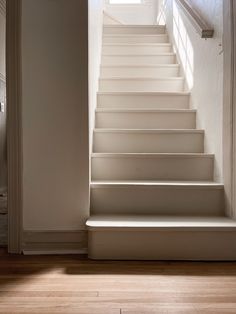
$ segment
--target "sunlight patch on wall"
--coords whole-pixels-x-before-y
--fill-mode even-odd
[[[157,24],[160,25],[166,25],[166,16],[165,11],[166,13],[167,0],[162,0],[162,1],[160,0],[159,5],[159,12],[157,18]]]
[[[192,89],[194,81],[193,79],[194,67],[194,54],[193,47],[188,35],[186,28],[180,15],[178,7],[175,1],[173,3],[173,34],[175,42],[176,48],[178,51],[179,56],[181,60],[182,66],[185,73],[186,79],[188,86],[189,89]]]

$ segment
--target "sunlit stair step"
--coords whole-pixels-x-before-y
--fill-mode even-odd
[[[93,153],[91,158],[92,168],[92,180],[169,180],[173,180],[212,181],[213,179],[214,155],[208,154],[151,154],[145,153],[141,154],[137,153],[118,153],[114,154],[110,153]]]
[[[103,34],[103,43],[168,43],[168,35],[164,34],[154,35],[130,35],[122,34],[124,35],[120,35],[108,34],[110,35],[105,34],[104,36]]]
[[[136,92],[140,91],[153,92],[158,91],[175,92],[179,92],[184,91],[184,78],[180,77],[176,78],[108,78],[99,80],[99,92],[110,92],[114,91],[119,92],[132,91]]]
[[[204,132],[197,130],[134,130],[126,129],[128,130],[106,129],[95,129],[94,133],[93,150],[96,153],[203,153],[204,149]]]
[[[172,52],[172,45],[168,43],[160,43],[154,44],[152,43],[148,44],[144,44],[140,43],[138,44],[104,44],[102,49],[102,53],[105,54],[125,54],[123,55],[132,54],[138,54],[136,55],[145,54],[152,54],[165,53]]]
[[[117,65],[115,66],[127,64],[132,65],[146,64],[150,65],[167,64],[171,64],[176,63],[176,55],[173,53],[161,53],[163,54],[149,55],[136,55],[138,54],[130,55],[131,54],[125,55],[118,54],[116,55],[107,55],[103,54],[101,61],[102,66],[109,65]]]
[[[124,78],[129,77],[134,77],[132,78],[141,77],[147,77],[147,78],[151,77],[155,78],[162,77],[178,77],[180,73],[180,68],[179,64],[164,64],[160,65],[136,65],[130,66],[130,65],[108,66],[102,66],[101,69],[100,76],[101,78],[120,77]]]
[[[97,95],[97,108],[115,108],[119,109],[123,108],[150,109],[185,109],[189,108],[189,102],[190,94],[187,92],[178,92],[173,93],[169,92],[137,92],[99,92]]]
[[[196,129],[196,110],[184,109],[118,109],[108,109],[100,108],[96,110],[96,114],[95,127],[98,128],[128,129]]]
[[[103,28],[103,34],[135,34],[165,34],[166,30],[166,27],[161,25],[105,25]]]
[[[115,216],[111,215],[103,216],[96,215],[89,218],[87,222],[89,233],[89,257],[93,259],[142,260],[236,260],[236,221],[225,217],[179,217],[173,216],[169,217],[151,216],[139,216],[135,215],[129,216]]]
[[[90,208],[91,214],[145,214],[172,215],[217,216],[222,215],[224,210],[224,188],[222,184],[211,182],[163,182],[134,181],[126,182],[119,182],[113,181],[108,182],[96,181],[91,183],[91,197]]]

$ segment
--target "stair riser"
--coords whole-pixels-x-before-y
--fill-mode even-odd
[[[106,35],[104,36],[103,37],[103,43],[131,43],[168,43],[168,37],[167,35],[151,36],[140,35],[138,36],[118,36]]]
[[[127,214],[132,214],[143,215],[147,214],[152,215],[158,215],[205,216],[219,216],[223,214],[224,202],[224,194],[223,189],[212,188],[212,189],[197,187],[191,188],[167,186],[166,187],[158,186],[130,186],[116,186],[100,187],[96,188],[92,187],[91,192],[91,214],[118,215]]]
[[[121,26],[105,26],[103,29],[103,34],[112,34],[110,35],[119,34],[132,34],[136,35],[147,34],[165,34],[166,30],[167,29],[163,26],[127,26],[129,27]]]
[[[151,54],[168,53],[172,52],[172,48],[171,45],[161,44],[157,45],[109,45],[104,45],[102,51],[103,54],[119,54],[126,55],[130,54],[135,55],[135,54],[139,55],[146,54]]]
[[[105,112],[96,112],[96,122],[95,124],[96,128],[103,128],[126,129],[196,129],[196,112],[172,113],[173,112],[167,113],[157,113],[153,112],[147,113],[130,113],[132,112],[123,113],[115,112],[117,113]]]
[[[214,158],[200,157],[195,158],[189,157],[150,157],[116,157],[92,157],[92,180],[145,180],[174,180],[213,181],[213,172]]]
[[[114,133],[94,133],[94,152],[99,153],[203,153],[204,149],[204,138],[203,134],[153,134],[136,134]]]
[[[137,92],[141,91],[148,92],[159,92],[163,91],[170,92],[180,92],[184,91],[184,80],[180,79],[172,80],[167,80],[163,79],[159,80],[149,80],[145,79],[141,80],[135,80],[128,79],[116,80],[102,79],[99,83],[99,91],[102,92],[126,92],[130,91]]]
[[[119,77],[126,78],[126,77],[130,78],[131,77],[135,78],[140,77],[148,77],[146,78],[154,77],[158,78],[163,77],[178,77],[180,72],[179,66],[164,67],[128,67],[130,66],[123,67],[125,66],[115,67],[110,66],[108,67],[101,67],[100,77],[102,78]]]
[[[236,247],[235,242],[236,232],[219,231],[182,231],[167,229],[159,229],[155,230],[141,229],[128,230],[124,228],[93,231],[89,230],[89,258],[96,259],[132,260],[207,260],[211,261],[218,260],[236,260]]]
[[[146,108],[153,109],[162,109],[160,108],[169,109],[189,109],[189,95],[180,96],[174,95],[173,96],[169,95],[150,95],[128,94],[110,94],[106,95],[102,94],[98,94],[98,99],[97,103],[99,108],[125,108],[148,109]]]
[[[135,55],[130,56],[128,55],[124,56],[120,55],[103,55],[102,60],[102,64],[103,66],[108,65],[127,65],[125,64],[131,65],[135,65],[146,64],[150,65],[163,64],[172,64],[176,63],[176,56],[174,55],[159,55],[151,56],[139,55],[141,56]]]

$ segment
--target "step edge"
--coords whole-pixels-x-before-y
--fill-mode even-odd
[[[180,64],[179,63],[176,63],[172,64],[156,64],[152,65],[148,64],[144,64],[140,65],[141,64],[133,65],[126,64],[118,65],[101,65],[101,69],[104,68],[122,68],[122,67],[126,68],[130,67],[131,68],[179,68],[180,66]]]
[[[142,37],[163,37],[168,38],[168,34],[167,33],[159,34],[141,34],[143,33],[139,34],[105,34],[104,32],[103,37],[103,38],[107,38],[111,37],[112,38],[117,37],[115,38],[124,37],[135,37],[133,38],[137,37],[137,38],[141,36]]]
[[[86,222],[86,226],[93,229],[96,228],[100,230],[103,229],[107,230],[109,229],[142,230],[148,230],[152,229],[157,230],[159,229],[164,230],[174,230],[178,231],[182,230],[186,231],[189,230],[194,231],[207,230],[211,230],[215,229],[220,230],[231,230],[236,231],[236,221],[232,219],[225,216],[181,216],[181,217],[172,215],[168,216],[148,215],[91,215]],[[112,219],[114,221],[111,223]]]
[[[236,232],[236,226],[186,226],[182,226],[176,227],[168,226],[144,227],[139,226],[137,227],[132,227],[112,226],[106,226],[108,227],[102,226],[89,226],[87,223],[86,225],[89,231],[107,231],[117,229],[115,230],[132,231],[144,230],[147,231],[176,231],[183,231],[187,232],[188,231],[192,232],[211,231],[226,232],[224,231],[233,232],[231,231]]]
[[[121,133],[136,134],[141,134],[139,133],[148,134],[181,134],[179,135],[186,134],[191,134],[195,135],[196,134],[200,134],[204,135],[205,134],[205,130],[189,129],[165,129],[107,129],[95,128],[94,131],[94,133],[104,133],[117,134]]]
[[[100,77],[99,80],[100,82],[109,81],[183,81],[186,79],[183,77],[109,77],[103,78],[105,77]]]
[[[102,27],[107,28],[128,28],[132,27],[143,28],[166,28],[166,26],[164,25],[159,25],[143,24],[135,24],[123,25],[125,24],[121,25],[114,24],[112,25],[105,25]]]
[[[139,109],[131,108],[119,109],[96,108],[95,112],[98,113],[178,113],[182,114],[181,113],[187,114],[190,113],[197,113],[197,110],[195,109],[155,109]]]
[[[136,91],[132,91],[126,92],[128,91],[121,92],[111,91],[107,92],[99,91],[98,90],[97,95],[145,95],[149,96],[153,95],[158,96],[189,96],[192,94],[189,92],[163,92],[165,91],[159,92],[154,92]]]
[[[151,55],[149,54],[139,54],[141,55],[135,54],[110,54],[104,53],[106,54],[102,54],[102,57],[130,57],[138,57],[136,56],[141,57],[139,56],[143,57],[147,57],[145,56],[149,57]],[[161,52],[163,53],[156,53],[152,55],[154,56],[158,56],[156,57],[163,56],[176,56],[176,53],[172,52],[165,52],[167,53]]]
[[[170,43],[104,43],[103,42],[102,47],[107,46],[126,46],[130,47],[135,46],[158,46],[156,47],[162,46],[167,47],[165,46],[172,47],[172,44]]]
[[[139,189],[148,188],[146,189],[153,188],[165,188],[186,189],[207,189],[212,190],[210,189],[224,190],[224,185],[221,183],[209,182],[207,181],[203,183],[204,182],[198,182],[190,181],[186,182],[176,181],[170,181],[166,182],[162,181],[132,181],[134,182],[128,181],[127,182],[121,181],[123,182],[115,181],[96,181],[96,180],[90,182],[90,188],[92,189],[109,188],[141,188]]]
[[[215,155],[214,154],[200,153],[92,153],[90,158],[205,158],[214,159]]]

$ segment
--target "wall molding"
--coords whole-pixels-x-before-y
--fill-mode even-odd
[[[23,253],[27,255],[32,254],[87,254],[87,250],[88,236],[86,230],[78,230],[74,231],[68,230],[33,230],[23,230],[23,240],[22,247]]]
[[[7,144],[8,166],[8,251],[11,253],[21,253],[22,227],[22,165],[23,161],[22,154],[22,128],[21,85],[21,0],[9,0],[7,4],[6,33],[6,79],[7,107]]]

